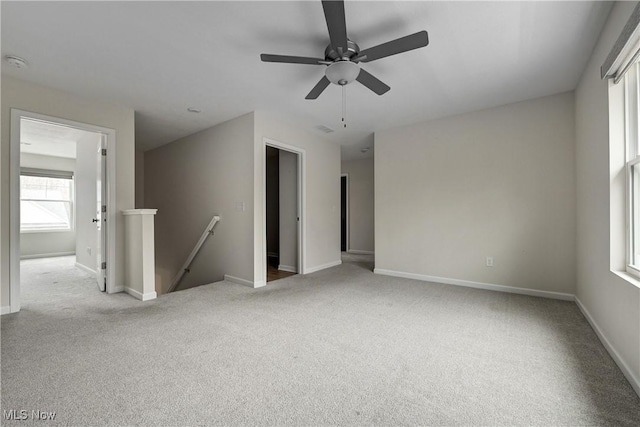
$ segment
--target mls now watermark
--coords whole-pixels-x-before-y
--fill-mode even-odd
[[[33,410],[30,411],[26,410],[22,410],[12,409],[10,410],[3,410],[3,418],[6,420],[10,420],[21,421],[30,420],[51,421],[55,419],[56,413],[51,411]]]

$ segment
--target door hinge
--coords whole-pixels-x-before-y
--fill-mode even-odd
[[[102,213],[106,213],[107,211],[107,207],[106,205],[102,205],[101,210]]]
[[[106,156],[107,154],[107,149],[101,149],[101,154],[102,156]]]
[[[106,270],[106,262],[102,262],[101,264],[101,268],[102,270]]]

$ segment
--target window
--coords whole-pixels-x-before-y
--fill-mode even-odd
[[[640,69],[638,63],[633,64],[624,76],[625,112],[625,131],[626,153],[627,187],[626,195],[627,217],[627,272],[640,278],[640,135],[639,131],[640,95]]]
[[[629,18],[599,70],[601,78],[608,81],[609,97],[609,177],[610,261],[611,271],[617,274],[623,270],[640,280],[640,114],[640,69],[638,63],[640,59],[640,4],[636,4]],[[629,283],[638,284],[637,280]]]
[[[21,232],[68,231],[73,230],[73,174],[69,172],[47,171],[32,169],[22,169],[20,179],[20,208]]]

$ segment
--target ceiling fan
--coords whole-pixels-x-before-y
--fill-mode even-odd
[[[359,62],[365,63],[404,52],[427,46],[428,42],[428,32],[422,31],[378,45],[361,51],[358,45],[347,37],[344,1],[323,0],[322,4],[330,38],[330,43],[325,50],[324,58],[319,58],[266,54],[261,54],[261,61],[266,62],[319,65],[326,65],[325,75],[307,95],[305,99],[315,99],[332,83],[344,86],[356,80],[380,96],[388,91],[390,87],[360,67]]]

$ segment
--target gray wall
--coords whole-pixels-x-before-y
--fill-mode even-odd
[[[10,207],[9,190],[10,112],[13,108],[115,129],[117,133],[116,175],[116,207],[117,211],[134,208],[134,110],[95,101],[9,77],[3,75],[1,83],[1,115],[2,130],[0,150],[1,154],[0,171],[1,182],[0,191],[0,285],[0,303],[4,310],[9,304],[10,283],[9,278],[9,255]],[[116,252],[117,256],[115,260],[116,286],[123,286],[124,276],[124,220],[119,214],[117,221]]]
[[[348,175],[348,220],[349,228],[348,251],[357,252],[374,252],[374,156],[368,158],[341,162],[341,167],[342,173]]]
[[[173,278],[190,253],[214,214],[221,215],[221,220],[216,227],[215,235],[207,240],[181,285],[181,289],[222,280],[225,273],[249,281],[253,280],[253,138],[254,127],[253,114],[247,114],[145,153],[144,169],[145,175],[145,207],[158,209],[155,220],[156,266],[156,291],[163,294],[167,291]]]
[[[574,101],[573,92],[557,95],[375,133],[375,238],[376,268],[421,275],[573,294],[575,290],[575,232]],[[494,257],[495,267],[485,267],[486,256]]]
[[[67,231],[20,233],[20,252],[21,258],[31,258],[51,256],[67,254],[73,254],[75,250],[76,230]],[[21,167],[26,167],[40,169],[45,169],[72,172],[76,170],[76,163],[75,159],[50,156],[27,153],[21,153],[20,158]],[[77,192],[77,175],[74,180]],[[77,204],[73,207],[77,209]]]
[[[96,218],[97,204],[97,153],[100,141],[100,135],[89,133],[77,143],[76,150],[77,154],[76,181],[76,238],[75,247],[77,263],[91,270],[95,271],[97,267],[96,249],[97,237],[96,225],[91,220]]]
[[[279,256],[279,268],[289,271],[297,271],[298,237],[297,229],[298,227],[297,214],[298,205],[297,200],[297,155],[293,153],[283,150],[279,150]]]
[[[624,161],[624,148],[613,147],[610,158],[610,144],[608,82],[600,80],[600,67],[621,31],[636,4],[635,2],[618,2],[614,6],[576,91],[576,130],[577,210],[577,283],[576,296],[618,359],[619,363],[639,391],[640,384],[640,289],[635,285],[621,278],[611,270],[622,270],[624,263],[624,228],[624,173],[620,172],[620,163]]]
[[[29,153],[20,153],[20,166],[39,169],[46,169],[71,172],[75,172],[76,160],[72,158],[68,158],[45,155]]]
[[[135,206],[137,209],[144,208],[144,152],[140,150],[136,150],[135,153]]]

